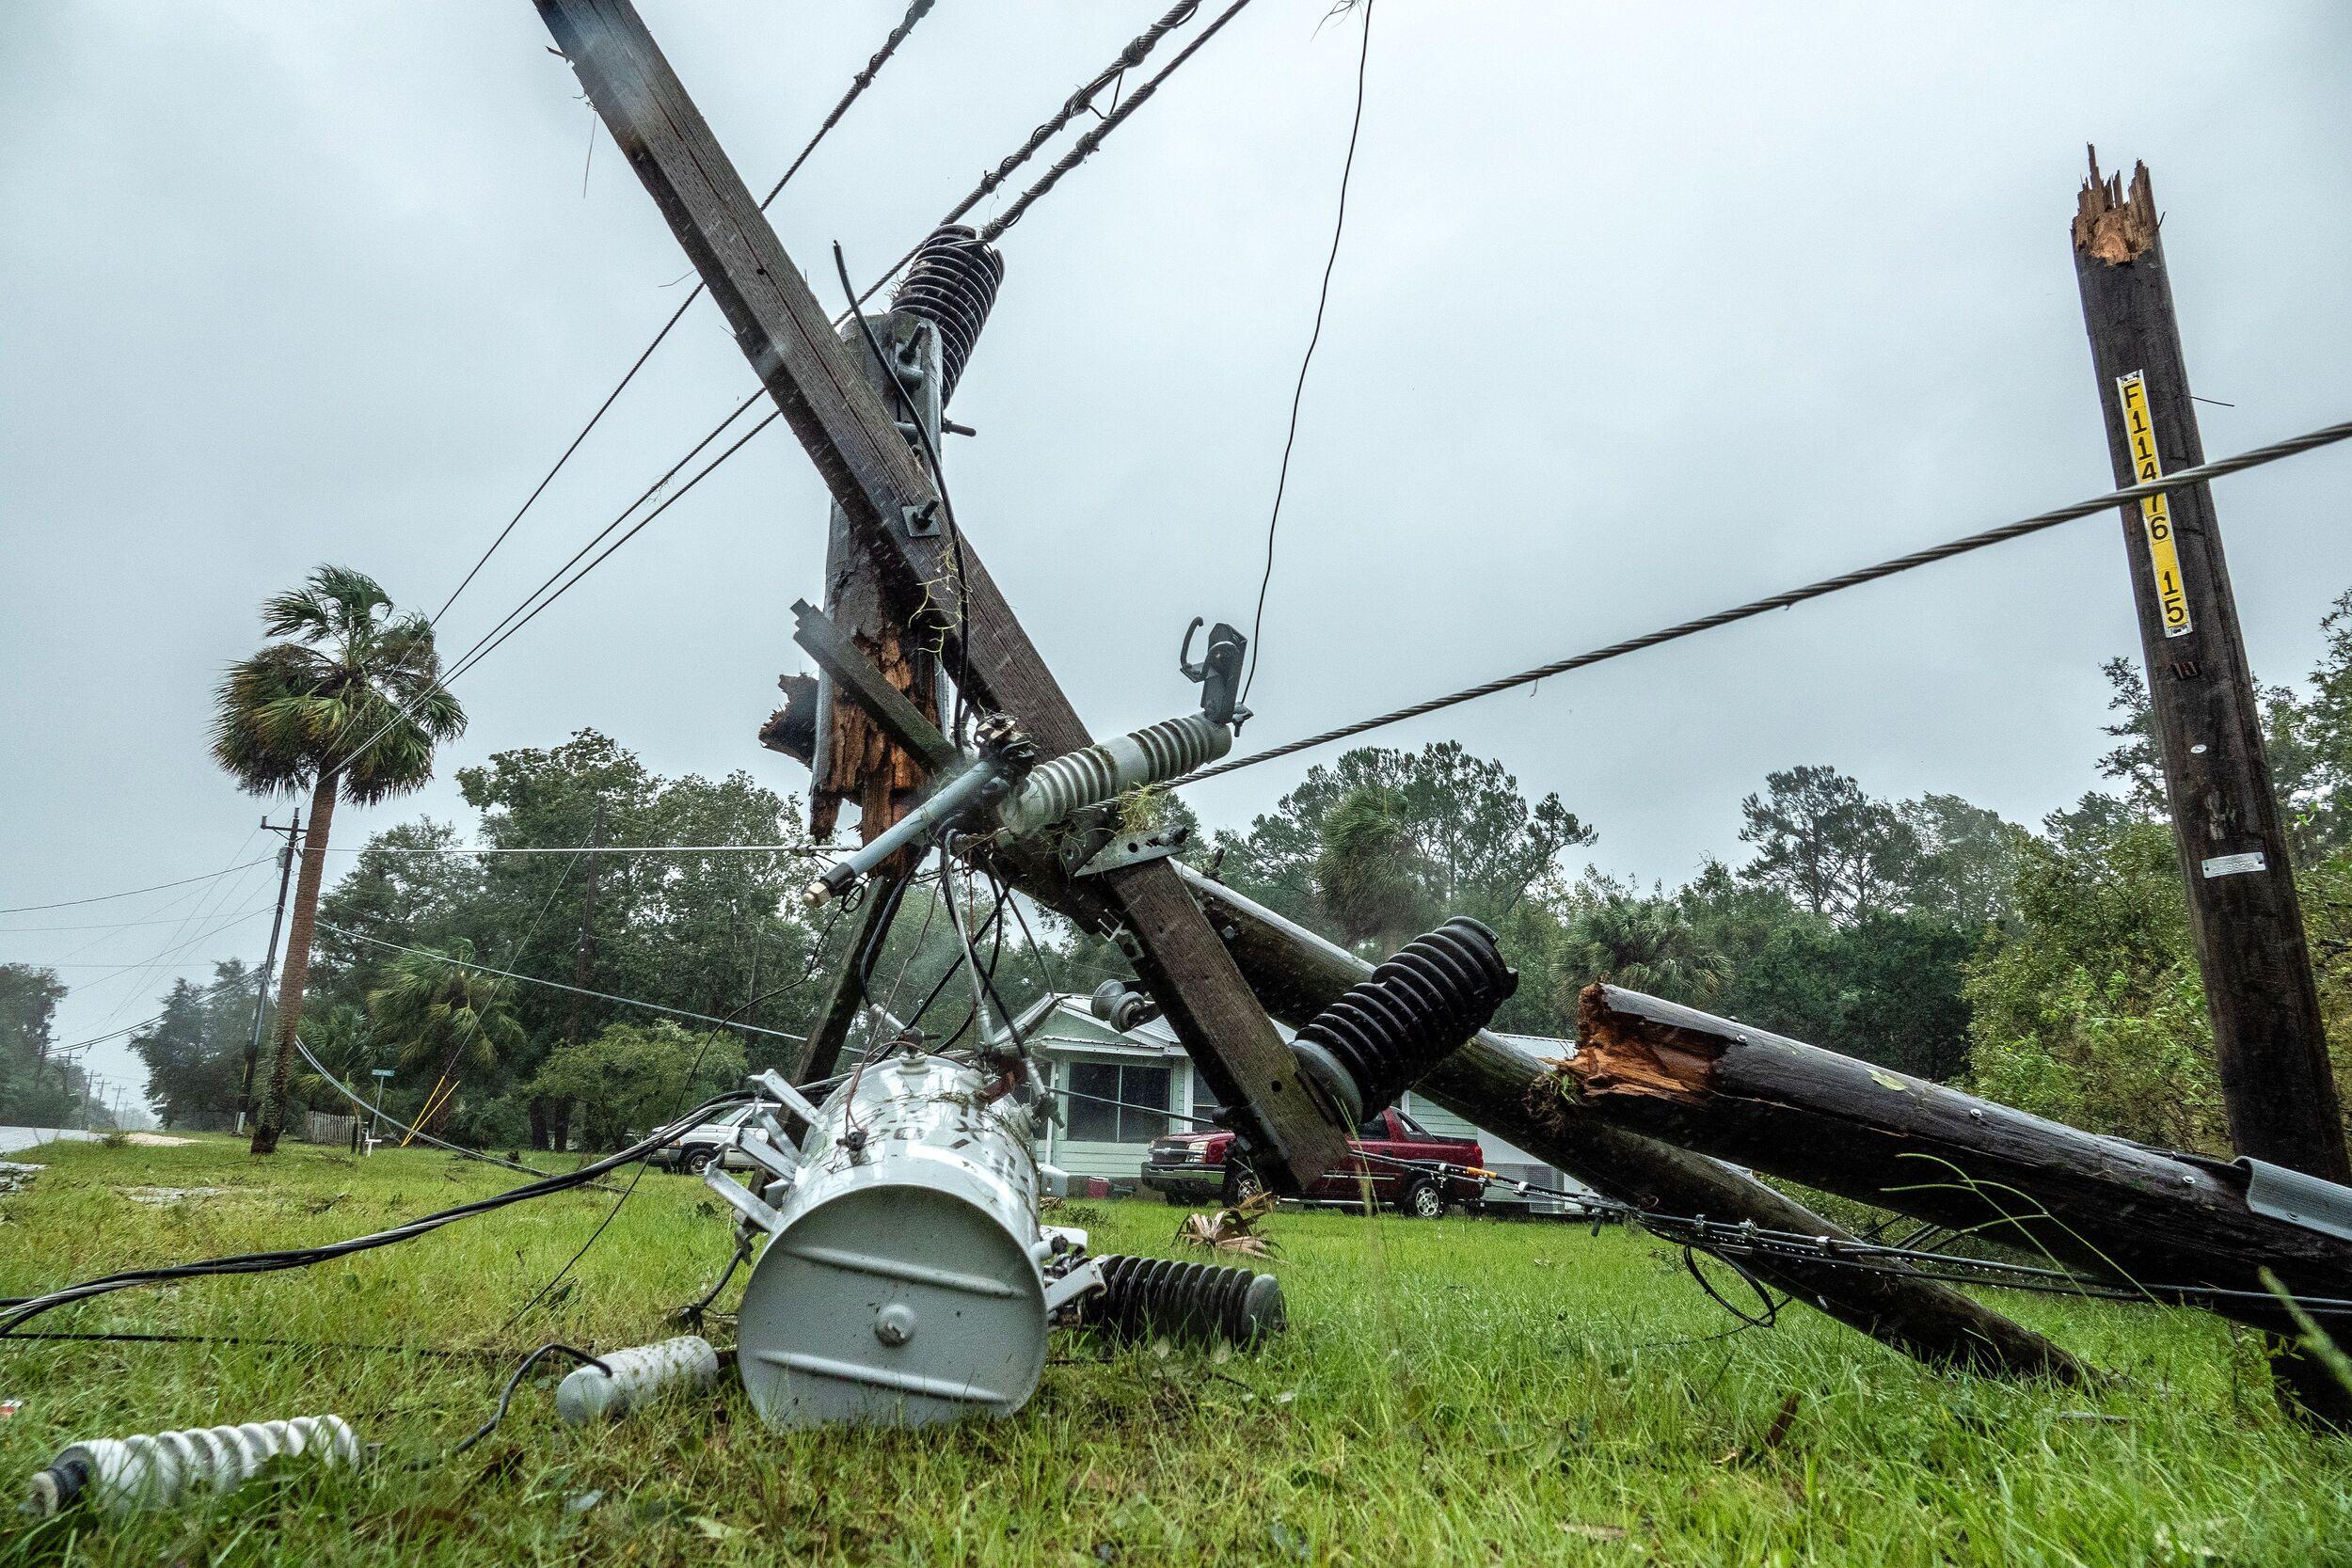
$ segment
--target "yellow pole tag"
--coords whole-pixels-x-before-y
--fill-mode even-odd
[[[2161,494],[2143,498],[2138,504],[2167,639],[2189,634],[2192,627],[2169,507],[2169,497]],[[2118,378],[2121,404],[2137,483],[2162,477],[2163,472],[2154,439],[2142,372],[2137,371]]]

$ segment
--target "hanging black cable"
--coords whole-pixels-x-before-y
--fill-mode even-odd
[[[1311,337],[1298,369],[1266,536],[1264,566],[1252,624],[1248,670],[1244,681],[1241,699],[1246,705],[1263,648],[1263,622],[1275,560],[1276,536],[1295,440],[1308,374],[1321,337],[1331,282],[1343,232],[1347,200],[1363,111],[1374,0],[1362,0],[1362,32],[1350,131],[1337,200],[1334,228],[1319,288]]]

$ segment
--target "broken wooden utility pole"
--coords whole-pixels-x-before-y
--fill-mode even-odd
[[[1580,996],[1578,1053],[1565,1064],[1562,1086],[1589,1116],[1710,1156],[2058,1259],[2088,1275],[2277,1331],[2293,1327],[2262,1278],[2266,1270],[2296,1294],[2352,1299],[2352,1192],[2276,1166],[2186,1158],[2066,1126],[1953,1089],[1637,992],[1594,984]]]
[[[2288,846],[2264,750],[2262,711],[2244,646],[2210,486],[2201,484],[2123,507],[2127,554],[2142,639],[2153,722],[2187,891],[2190,924],[2211,1021],[2233,1141],[2238,1152],[2342,1184],[2352,1176]],[[2117,483],[2132,484],[2204,462],[2148,171],[2138,164],[2127,190],[2120,176],[2102,181],[2093,154],[2071,228],[2075,265]]]
[[[850,356],[628,0],[535,0],[540,13],[592,103],[670,224],[758,374],[862,542],[902,592],[927,607],[926,625],[938,630],[941,662],[965,683],[965,697],[1008,715],[1045,758],[1086,748],[1090,736],[966,537],[958,531],[890,410]],[[1311,1104],[1285,1046],[1170,869],[1151,862],[1109,872],[1100,879],[1120,924],[1138,947],[1137,967],[1212,1088],[1242,1117],[1272,1179],[1302,1186],[1344,1160],[1344,1133]]]
[[[1553,1063],[1491,1031],[1480,1031],[1413,1087],[1413,1091],[1561,1168],[1606,1196],[1640,1210],[1847,1241],[1854,1238],[1831,1221],[1720,1163],[1627,1131],[1561,1097]],[[1992,1374],[2086,1381],[2090,1373],[2062,1348],[1946,1285],[1900,1270],[1873,1272],[1806,1258],[1744,1260],[1739,1266],[1758,1279],[1921,1361]],[[1181,873],[1263,1003],[1279,1019],[1301,1027],[1372,972],[1375,966],[1185,866]]]

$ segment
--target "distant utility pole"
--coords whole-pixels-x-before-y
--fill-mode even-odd
[[[2289,849],[2263,746],[2262,718],[2226,569],[2216,508],[2206,484],[2124,506],[2127,552],[2139,618],[2153,721],[2185,876],[2196,950],[2211,1016],[2233,1141],[2240,1153],[2342,1183],[2352,1180]],[[2119,485],[2137,483],[2204,461],[2146,166],[2137,166],[2127,192],[2120,176],[2102,181],[2093,154],[2073,227],[2075,264]]]
[[[238,1132],[246,1132],[251,1109],[253,1077],[263,1033],[267,1000],[288,896],[294,863],[302,825],[298,807],[291,815],[290,824],[282,827],[270,824],[265,816],[261,824],[263,830],[286,834],[280,856],[280,883],[263,963],[257,978],[256,1011],[252,1034],[246,1052],[238,1112]]]

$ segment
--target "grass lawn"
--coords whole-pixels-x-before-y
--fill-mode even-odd
[[[1293,1328],[1257,1357],[1062,1340],[1037,1398],[1013,1418],[918,1433],[765,1431],[731,1383],[599,1429],[558,1424],[546,1386],[526,1386],[501,1431],[456,1463],[417,1468],[484,1420],[514,1356],[550,1337],[609,1349],[669,1335],[668,1310],[699,1295],[728,1255],[728,1229],[698,1182],[651,1173],[559,1302],[509,1327],[507,1317],[593,1228],[611,1198],[576,1193],[460,1223],[423,1240],[305,1271],[123,1292],[40,1319],[35,1329],[131,1328],[483,1349],[482,1360],[310,1350],[29,1342],[0,1346],[0,1397],[24,1402],[0,1426],[0,1485],[14,1489],[73,1438],[334,1411],[384,1448],[373,1465],[342,1476],[296,1465],[211,1506],[111,1525],[84,1510],[33,1529],[8,1514],[0,1559],[47,1563],[284,1561],[418,1565],[614,1562],[1480,1563],[2245,1564],[2352,1562],[2352,1440],[2313,1439],[2275,1412],[2259,1355],[2218,1321],[2195,1313],[2026,1298],[2003,1304],[2124,1381],[2102,1394],[1936,1375],[1797,1307],[1774,1328],[1713,1338],[1732,1323],[1690,1283],[1674,1250],[1640,1235],[1539,1224],[1281,1213],[1271,1219]],[[0,1202],[0,1293],[18,1296],[107,1270],[344,1237],[504,1187],[507,1174],[421,1151],[355,1160],[305,1147],[256,1164],[230,1139],[179,1148],[49,1146],[33,1187]],[[1178,1212],[1151,1202],[1078,1205],[1099,1250],[1168,1251]],[[222,1188],[161,1207],[134,1201],[125,1188]]]

